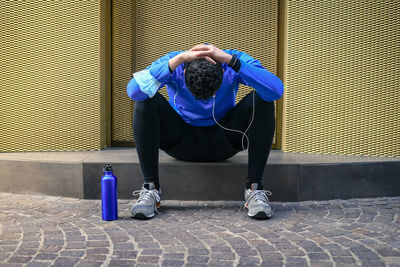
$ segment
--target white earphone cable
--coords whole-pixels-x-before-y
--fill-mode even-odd
[[[242,147],[244,151],[248,149],[249,145],[249,139],[247,135],[246,134],[250,127],[254,119],[255,109],[255,92],[253,92],[253,107],[252,118],[249,124],[249,125],[245,131],[246,132],[239,131],[241,130],[231,129],[227,128],[223,126],[219,123],[218,122],[215,117],[215,94],[213,97],[213,107],[212,112],[213,118],[217,125],[226,130],[241,133],[242,135]],[[245,150],[244,145],[244,137],[246,137],[247,141],[247,147]]]
[[[179,86],[174,96],[173,100],[175,108],[177,109],[176,104],[176,98],[178,94],[179,90]]]

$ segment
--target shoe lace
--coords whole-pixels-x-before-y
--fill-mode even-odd
[[[152,198],[155,202],[156,204],[161,201],[159,200],[161,199],[159,194],[155,191],[157,190],[149,190],[143,187],[142,189],[134,191],[133,194],[133,196],[139,196],[137,202],[146,201],[150,200]],[[157,205],[154,205],[155,210],[159,215],[159,213],[157,209]]]
[[[271,192],[267,190],[252,190],[252,191],[249,197],[245,203],[244,206],[245,208],[254,197],[255,202],[260,203],[268,203],[269,200],[267,196],[272,195],[272,192]]]

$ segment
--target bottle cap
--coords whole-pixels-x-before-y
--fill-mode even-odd
[[[111,165],[112,164],[106,164],[105,166],[104,164],[103,171],[103,172],[107,172],[106,171],[110,172],[111,171],[112,172],[113,171]]]

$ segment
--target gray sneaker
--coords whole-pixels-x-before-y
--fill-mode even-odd
[[[267,196],[273,194],[269,191],[265,190],[260,190],[258,189],[258,185],[257,183],[253,183],[252,185],[251,183],[251,189],[249,189],[245,190],[245,202],[244,207],[249,209],[248,210],[248,216],[252,218],[259,219],[266,219],[272,217],[273,212],[271,207],[269,205],[269,200]]]
[[[161,189],[157,190],[155,187],[154,183],[144,183],[141,190],[134,191],[133,194],[135,196],[139,196],[138,200],[133,206],[131,210],[132,216],[137,219],[149,219],[154,217],[156,211],[158,214],[158,209],[161,205],[160,201],[161,197]]]

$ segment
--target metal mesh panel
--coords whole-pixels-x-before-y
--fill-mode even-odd
[[[194,1],[179,1],[140,0],[135,2],[134,39],[134,72],[149,66],[153,61],[171,51],[186,50],[200,43],[208,43],[213,44],[222,49],[237,49],[248,53],[260,61],[267,69],[276,74],[277,66],[277,28],[278,6],[277,1],[212,1],[208,0]],[[118,113],[112,117],[118,116],[118,124],[123,120],[123,126],[115,131],[115,139],[132,141],[131,124],[132,108],[126,104],[124,100],[113,104]],[[125,60],[124,68],[121,72],[123,83],[113,87],[113,96],[120,95],[117,99],[129,99],[126,95],[126,83],[132,77],[132,73],[125,73],[129,70],[130,58],[130,51],[126,48],[120,60]],[[115,24],[119,29],[118,33],[125,44],[126,38],[131,38],[130,31]],[[250,91],[250,87],[240,86],[237,100],[240,99]],[[168,98],[165,88],[160,92]]]
[[[400,104],[400,76],[399,59],[400,21],[398,1],[329,1],[310,1],[288,1],[288,32],[285,128],[284,151],[297,152],[330,153],[356,155],[400,156],[400,124],[399,120]]]
[[[133,101],[127,96],[126,89],[128,81],[132,78],[134,57],[133,52],[134,31],[133,24],[133,0],[124,0],[122,1],[113,1],[112,12],[112,26],[113,30],[112,55],[112,67],[113,71],[112,78],[112,141],[117,142],[132,141],[132,103]]]
[[[101,132],[102,123],[100,100],[101,86],[99,49],[103,48],[100,37],[101,24],[100,7],[106,2],[92,1],[18,1],[0,0],[0,23],[1,27],[0,48],[0,76],[1,85],[0,112],[2,119],[0,126],[0,151],[45,151],[101,149]]]

